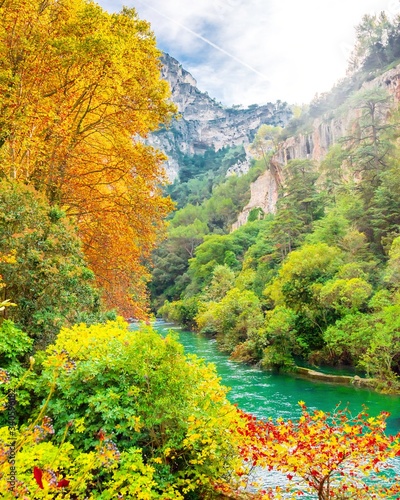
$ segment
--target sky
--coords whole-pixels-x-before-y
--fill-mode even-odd
[[[110,11],[120,11],[123,5],[135,8],[142,19],[149,21],[156,37],[158,47],[179,61],[186,70],[197,80],[198,88],[226,106],[237,105],[263,104],[280,99],[291,104],[307,104],[318,93],[329,91],[335,83],[346,74],[347,62],[355,41],[355,28],[365,14],[372,14],[384,11],[390,15],[400,14],[400,0],[123,0],[96,0],[102,7]]]

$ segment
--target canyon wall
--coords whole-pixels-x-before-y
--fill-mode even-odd
[[[201,154],[209,148],[220,149],[226,146],[234,146],[243,145],[246,151],[259,127],[263,124],[267,124],[285,126],[292,114],[286,103],[279,101],[260,106],[254,105],[244,109],[239,106],[228,108],[223,106],[205,92],[201,92],[197,87],[197,82],[189,72],[185,70],[179,62],[168,54],[164,54],[162,58],[162,77],[169,82],[172,95],[171,99],[177,106],[181,118],[173,121],[169,128],[161,130],[151,135],[149,143],[165,152],[168,157],[165,167],[170,181],[174,180],[179,172],[179,160],[182,154]],[[249,168],[249,161],[244,164],[238,166],[238,172],[243,173]]]
[[[333,110],[314,120],[312,124],[312,130],[308,133],[300,133],[283,141],[279,145],[268,170],[252,183],[250,200],[232,227],[232,231],[245,223],[251,210],[255,208],[261,208],[264,213],[275,213],[279,187],[282,182],[283,168],[289,160],[298,159],[310,159],[318,163],[324,159],[331,145],[337,143],[340,139],[348,134],[352,124],[359,115],[359,111],[344,107],[340,110]],[[360,91],[376,88],[386,89],[393,98],[394,106],[400,102],[400,65],[364,83],[361,87]]]

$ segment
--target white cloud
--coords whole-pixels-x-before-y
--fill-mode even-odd
[[[200,89],[226,104],[240,103],[245,105],[279,99],[298,103],[310,101],[315,94],[329,90],[338,79],[344,76],[348,57],[354,42],[354,28],[365,14],[385,10],[390,14],[400,14],[400,0],[286,0],[198,0],[192,3],[185,0],[129,0],[128,5],[135,7],[142,18],[150,21],[160,47],[182,62],[185,68],[193,74]],[[111,10],[119,10],[122,6],[120,0],[98,0],[102,6]]]

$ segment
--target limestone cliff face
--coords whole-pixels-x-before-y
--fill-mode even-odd
[[[300,134],[294,137],[289,138],[280,144],[275,158],[281,165],[285,165],[290,159],[302,159],[309,158],[319,162],[324,158],[327,153],[330,146],[349,133],[351,125],[357,117],[357,112],[353,111],[341,116],[336,116],[333,109],[331,113],[315,120],[313,124],[313,131],[309,134]],[[393,95],[395,102],[399,102],[400,98],[400,65],[363,84],[361,89],[365,90],[373,88],[383,88]]]
[[[238,219],[232,226],[232,231],[238,228],[246,223],[250,213],[253,209],[260,208],[262,209],[264,213],[274,213],[278,197],[279,179],[275,172],[268,169],[253,182],[250,186],[251,194],[249,203],[245,206],[243,210],[239,215]]]
[[[169,158],[166,164],[166,170],[169,178],[173,180],[179,172],[179,159],[181,154],[200,154],[212,146],[216,151],[225,146],[233,146],[242,145],[246,148],[251,143],[258,128],[263,124],[279,125],[284,126],[290,118],[291,112],[284,103],[279,101],[275,104],[271,103],[261,106],[252,106],[246,109],[236,108],[226,108],[208,95],[198,89],[196,81],[190,73],[183,69],[179,62],[165,53],[162,58],[163,69],[162,74],[163,78],[168,81],[171,87],[172,99],[176,104],[181,115],[181,119],[174,121],[169,129],[160,131],[151,136],[150,143],[165,152]],[[237,167],[242,172],[249,168],[247,164],[243,164]]]
[[[268,171],[259,177],[251,186],[251,197],[248,204],[239,216],[237,221],[231,229],[235,229],[246,223],[250,211],[255,208],[260,208],[266,213],[274,213],[278,196],[278,189],[282,181],[282,169],[291,159],[311,159],[319,162],[325,158],[330,146],[349,133],[352,124],[357,117],[357,111],[353,111],[339,115],[333,111],[317,119],[313,123],[312,131],[308,134],[299,134],[289,138],[280,144]],[[392,69],[362,85],[362,89],[381,88],[387,89],[397,103],[400,102],[400,65]]]

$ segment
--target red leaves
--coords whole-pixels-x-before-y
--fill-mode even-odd
[[[34,476],[37,483],[40,489],[44,489],[43,482],[42,483],[43,472],[42,470],[35,466],[34,469]]]
[[[60,488],[66,487],[69,486],[69,481],[65,478],[61,480],[57,483],[57,487]]]
[[[106,439],[106,435],[103,429],[100,429],[98,433],[97,432],[97,436],[100,441],[104,441]]]
[[[242,458],[250,463],[262,466],[269,469],[284,472],[289,481],[295,476],[301,478],[308,487],[307,491],[319,492],[323,490],[323,498],[341,497],[350,490],[355,493],[354,498],[362,498],[360,484],[365,489],[364,479],[373,471],[376,473],[389,467],[387,460],[394,455],[400,456],[400,434],[394,437],[387,437],[384,432],[386,419],[388,415],[385,411],[376,417],[370,417],[364,410],[354,418],[347,409],[342,410],[338,408],[331,414],[320,411],[309,411],[304,403],[299,402],[303,414],[297,422],[278,420],[259,421],[242,413],[245,423],[240,433],[246,444],[241,447]],[[387,498],[380,495],[378,482],[373,489],[371,498]],[[393,485],[390,490],[397,494],[400,490],[400,486]]]
[[[33,471],[34,477],[40,489],[45,489],[47,485],[51,488],[63,488],[69,486],[69,480],[64,478],[59,481],[58,482],[57,477],[54,471],[50,471],[46,470],[44,471],[39,468],[35,466]]]

